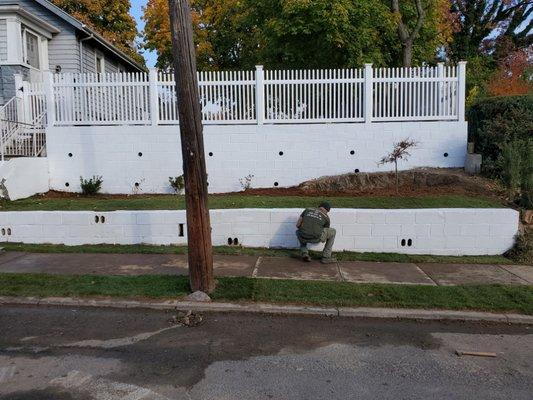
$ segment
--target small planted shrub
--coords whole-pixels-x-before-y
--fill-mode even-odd
[[[87,180],[80,176],[80,184],[83,196],[84,195],[95,195],[100,191],[103,181],[102,176],[94,176],[91,178]]]
[[[491,178],[501,178],[503,165],[502,159],[504,146],[513,141],[526,141],[532,137],[533,133],[533,95],[523,95],[521,96],[502,96],[483,99],[472,105],[468,111],[468,119],[469,141],[475,142],[475,152],[482,154],[483,159],[482,170],[483,174]]]
[[[529,209],[533,209],[533,139],[527,140],[518,140],[512,141],[503,145],[501,155],[497,165],[500,170],[500,179],[506,188],[508,193],[509,199],[519,206]]]
[[[185,185],[184,181],[184,177],[185,176],[182,175],[175,177],[169,177],[169,181],[170,185],[176,194],[181,194],[181,193],[184,189]]]
[[[244,191],[248,190],[251,188],[253,177],[254,179],[254,175],[250,174],[238,180],[243,190]]]
[[[382,158],[378,164],[378,165],[382,165],[390,163],[394,163],[395,168],[396,186],[396,192],[399,193],[399,186],[398,163],[399,160],[407,160],[410,156],[409,149],[416,147],[418,143],[408,138],[394,144],[392,152]]]

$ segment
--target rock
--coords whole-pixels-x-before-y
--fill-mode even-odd
[[[185,297],[186,302],[187,301],[202,302],[210,302],[211,298],[205,293],[201,291],[197,291]]]

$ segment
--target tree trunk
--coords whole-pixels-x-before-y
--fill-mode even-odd
[[[196,59],[193,38],[191,15],[187,0],[169,0],[171,35],[172,35],[173,61],[179,117],[185,187],[188,242],[188,256],[190,283],[193,292],[198,290],[208,293],[214,291],[213,260],[209,211],[207,205],[207,179],[200,106],[196,68]]]
[[[413,48],[413,44],[410,40],[406,42],[402,43],[402,63],[403,67],[411,67],[412,59]]]
[[[399,178],[398,171],[397,162],[395,159],[395,171],[396,187],[396,192],[398,195],[399,191]]]

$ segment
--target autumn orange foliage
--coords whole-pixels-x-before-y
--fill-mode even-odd
[[[487,90],[488,94],[494,96],[517,95],[527,94],[533,92],[533,83],[531,79],[531,73],[533,66],[533,50],[529,49],[520,49],[511,53],[500,61],[497,69],[487,84]]]

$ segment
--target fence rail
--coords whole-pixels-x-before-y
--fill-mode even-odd
[[[405,68],[373,68],[369,63],[362,69],[310,70],[265,70],[259,65],[255,71],[222,71],[198,73],[199,91],[203,123],[208,124],[260,124],[404,121],[464,120],[465,78],[465,63],[461,62],[456,66],[445,66]],[[142,125],[175,124],[179,122],[174,76],[169,72],[150,70],[149,73],[84,74],[74,73],[47,75],[44,82],[49,125]]]

